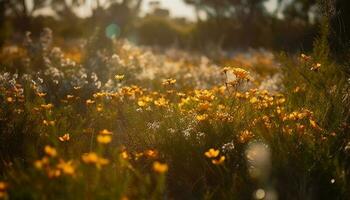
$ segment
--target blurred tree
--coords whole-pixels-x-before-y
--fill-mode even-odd
[[[264,4],[268,0],[198,0],[183,0],[187,3],[194,6],[197,12],[204,12],[206,15],[206,21],[201,22],[201,25],[212,32],[204,35],[212,35],[214,40],[213,42],[219,44],[220,46],[232,40],[230,37],[236,36],[240,37],[239,45],[246,46],[257,43],[257,38],[253,36],[261,35],[263,30],[258,26],[266,25],[268,24],[269,14],[266,10]],[[230,30],[227,32],[222,30]],[[209,24],[212,27],[208,27]]]
[[[312,21],[312,17],[317,17],[316,13],[317,9],[317,4],[318,0],[278,0],[279,9],[281,9],[284,17],[285,17],[285,20],[297,20],[301,21],[305,23],[311,23]]]
[[[25,0],[0,0],[0,12],[2,12],[0,15],[5,16],[9,16],[14,18],[14,23],[15,27],[19,28],[23,32],[29,29],[31,17],[35,11],[44,7],[49,3],[48,0],[35,0],[31,1]]]

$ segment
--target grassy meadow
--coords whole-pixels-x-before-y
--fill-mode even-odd
[[[228,55],[218,52],[216,57],[174,48],[161,49],[137,45],[121,39],[108,40],[109,50],[101,50],[99,39],[91,38],[82,48],[78,45],[68,47],[54,40],[54,33],[49,29],[44,29],[40,37],[36,39],[27,34],[23,45],[15,46],[7,45],[1,49],[0,101],[0,199],[183,199],[349,199],[350,195],[350,82],[347,63],[332,58],[326,38],[327,30],[315,41],[313,51],[291,54],[256,50]]]

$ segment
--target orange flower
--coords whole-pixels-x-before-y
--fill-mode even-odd
[[[55,148],[48,145],[46,145],[44,149],[45,152],[48,156],[52,157],[56,157],[57,156],[57,152]]]
[[[70,135],[71,134],[68,133],[64,134],[65,135],[59,137],[59,139],[61,142],[65,142],[70,140]]]
[[[220,152],[219,150],[215,150],[214,148],[210,148],[207,152],[204,153],[205,156],[209,158],[214,158],[218,156]]]
[[[213,158],[212,163],[216,165],[220,165],[223,164],[226,158],[225,156],[222,156],[218,159],[214,159]]]
[[[98,156],[96,153],[92,152],[88,153],[86,153],[82,155],[82,160],[87,164],[95,164],[97,168],[99,168],[104,165],[107,165],[109,162],[109,160]]]
[[[161,174],[163,174],[168,171],[168,165],[165,163],[161,163],[157,161],[156,160],[153,164],[153,170],[158,173]]]
[[[104,129],[100,131],[99,134],[104,135],[112,135],[112,132],[106,129]]]
[[[50,104],[42,104],[41,107],[48,110],[53,108],[54,107],[53,104],[49,103]]]
[[[74,175],[75,173],[75,169],[72,163],[72,161],[65,162],[65,161],[61,159],[57,165],[57,168],[61,170],[64,174],[69,175]]]
[[[208,118],[208,114],[203,114],[201,115],[197,115],[196,118],[198,121],[204,121]]]
[[[97,137],[97,141],[102,144],[107,144],[111,142],[112,138],[110,135],[98,135]]]
[[[242,131],[239,136],[239,140],[241,143],[245,143],[254,137],[253,133],[251,131],[245,130],[246,131]]]
[[[176,83],[176,79],[165,79],[162,83],[162,85],[171,85]]]
[[[157,158],[158,156],[158,152],[155,150],[153,150],[149,149],[151,150],[146,150],[144,154],[146,156],[149,158]]]

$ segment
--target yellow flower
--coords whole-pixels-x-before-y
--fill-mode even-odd
[[[112,135],[112,132],[106,129],[104,129],[100,131],[99,134],[104,135]]]
[[[41,160],[36,160],[34,163],[35,168],[40,169],[42,169],[45,164],[46,166],[49,162],[49,161],[48,157],[44,156]]]
[[[165,163],[161,163],[157,161],[156,160],[153,164],[153,170],[158,173],[163,174],[168,171],[168,165]]]
[[[96,110],[97,108],[97,112],[102,112],[103,111],[103,107],[102,104],[98,104]]]
[[[87,164],[95,164],[96,166],[96,167],[100,168],[101,166],[106,165],[109,163],[109,160],[98,156],[96,153],[92,152],[88,153],[86,153],[82,155],[82,160]]]
[[[207,119],[208,118],[208,114],[204,114],[200,115],[197,115],[196,118],[198,121],[203,121]]]
[[[57,152],[55,148],[48,145],[46,145],[44,149],[45,153],[49,156],[53,157],[57,156]]]
[[[250,139],[254,137],[253,133],[251,131],[245,130],[246,131],[242,131],[239,136],[239,140],[241,143],[245,143],[250,140]]]
[[[42,104],[41,107],[48,110],[53,108],[54,107],[53,104],[49,103],[50,104]]]
[[[163,97],[160,98],[154,101],[154,104],[159,107],[164,107],[168,105],[168,100],[167,100]]]
[[[176,79],[165,79],[162,83],[162,85],[171,85],[176,83]]]
[[[123,80],[125,76],[126,75],[115,75],[115,79],[119,81]]]
[[[153,150],[149,149],[151,150],[146,150],[144,154],[146,156],[150,158],[157,158],[158,156],[158,152],[155,150]]]
[[[255,97],[253,97],[250,99],[250,103],[254,104],[255,103],[259,100]]]
[[[74,175],[75,173],[75,169],[73,165],[72,166],[72,161],[65,162],[65,161],[61,159],[57,165],[57,168],[61,170],[64,174],[69,175]]]
[[[319,63],[315,63],[311,68],[312,71],[317,71],[315,72],[319,71],[319,70],[321,66],[321,64]]]
[[[213,158],[212,163],[216,165],[220,165],[223,164],[223,163],[225,160],[226,159],[225,156],[222,156],[218,159],[214,159]]]
[[[88,105],[93,104],[96,102],[90,99],[87,100],[86,101],[87,106]]]
[[[144,101],[140,100],[137,102],[138,106],[143,107],[144,107],[148,104]]]
[[[84,162],[89,164],[90,163],[96,163],[98,160],[98,155],[96,153],[92,152],[91,153],[87,153],[82,156],[82,159]]]
[[[59,139],[61,142],[65,142],[70,140],[70,135],[71,134],[68,133],[64,134],[65,135],[59,137]]]
[[[205,156],[209,158],[214,158],[218,156],[220,152],[219,150],[215,150],[214,148],[210,148],[207,152],[204,153]]]
[[[55,121],[54,120],[46,121],[48,120],[43,120],[43,124],[47,126],[52,125],[50,126],[54,126],[55,125]]]
[[[129,157],[128,153],[126,152],[128,151],[124,151],[120,153],[121,158],[126,159],[130,158]]]
[[[210,103],[206,102],[202,103],[201,102],[198,106],[198,109],[201,111],[205,111],[209,109],[210,105]]]
[[[238,79],[246,79],[250,78],[247,76],[249,76],[249,72],[241,68],[234,68],[233,67],[232,72]]]
[[[111,142],[112,138],[110,135],[98,135],[97,137],[97,141],[102,144],[107,144]]]

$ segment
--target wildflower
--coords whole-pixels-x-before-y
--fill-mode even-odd
[[[97,141],[102,144],[107,144],[111,142],[112,138],[110,135],[98,135],[97,137]]]
[[[277,102],[278,105],[282,104],[287,100],[284,98],[280,98]]]
[[[60,159],[59,163],[57,164],[57,168],[61,170],[64,174],[69,175],[74,175],[75,173],[75,169],[73,165],[72,166],[72,161],[65,162],[64,160]]]
[[[48,172],[48,177],[51,178],[55,178],[60,176],[61,175],[61,171],[58,169],[48,169],[47,174]]]
[[[201,102],[198,106],[198,108],[200,111],[204,111],[209,109],[210,105],[210,103],[206,102],[202,103]]]
[[[137,160],[143,156],[145,154],[143,152],[139,152],[138,154],[136,151],[135,156],[135,160]]]
[[[103,107],[102,104],[98,104],[96,108],[97,112],[102,112],[103,111]]]
[[[169,101],[167,100],[163,97],[160,98],[154,101],[154,104],[159,107],[164,107],[168,105]]]
[[[109,162],[109,160],[98,156],[96,153],[92,152],[88,153],[86,153],[82,155],[82,159],[84,163],[89,164],[95,164],[97,168],[99,168],[104,165],[107,165]]]
[[[52,157],[56,157],[57,156],[57,152],[55,148],[48,145],[46,145],[44,149],[45,152],[48,156]]]
[[[237,78],[242,80],[247,79],[249,79],[249,72],[241,68],[234,68],[233,67],[232,72]]]
[[[163,174],[168,171],[168,166],[165,162],[164,164],[157,161],[156,160],[153,164],[153,170],[158,173],[161,174]]]
[[[59,139],[61,142],[65,142],[70,140],[70,135],[71,134],[68,133],[64,134],[65,135],[59,137]]]
[[[143,107],[144,107],[148,104],[144,101],[140,100],[137,102],[138,106]]]
[[[12,97],[7,97],[7,99],[6,99],[8,103],[12,103],[14,101]]]
[[[209,158],[214,158],[218,156],[220,152],[219,150],[215,150],[214,148],[210,148],[207,152],[204,153],[205,156]]]
[[[158,152],[155,150],[153,150],[149,149],[151,150],[146,150],[144,153],[144,155],[148,157],[149,158],[157,158],[158,156]]]
[[[53,108],[54,107],[53,104],[49,103],[50,104],[42,104],[41,107],[48,110]]]
[[[115,79],[119,81],[123,80],[125,76],[126,75],[115,75]]]
[[[250,140],[250,139],[254,137],[253,133],[251,131],[245,130],[246,131],[242,131],[239,136],[239,140],[241,143],[245,143]]]
[[[212,163],[216,165],[220,165],[223,164],[224,160],[225,162],[226,157],[224,156],[220,156],[220,158],[218,159],[214,159],[213,158]]]
[[[87,100],[86,101],[87,106],[88,105],[93,104],[96,102],[90,99]]]
[[[104,129],[100,131],[99,134],[104,135],[112,135],[112,132],[106,129]]]
[[[250,100],[250,103],[254,104],[259,100],[255,97],[252,97]]]
[[[308,56],[304,54],[300,54],[302,55],[300,56],[302,60],[307,61],[311,59],[311,56]]]
[[[34,163],[35,168],[40,169],[42,169],[43,166],[48,164],[49,162],[49,158],[45,156],[41,159],[39,160],[36,160]]]
[[[176,79],[167,79],[163,81],[162,84],[163,85],[172,85],[176,83]]]
[[[43,119],[43,124],[46,126],[50,126],[48,125],[54,126],[55,125],[55,121],[53,120],[48,120],[50,121],[44,120]]]
[[[316,72],[319,71],[319,70],[321,66],[321,64],[319,63],[315,63],[311,68],[311,70]]]
[[[208,118],[208,114],[203,114],[201,115],[197,115],[196,118],[198,121],[204,121]]]
[[[124,152],[123,150],[120,154],[121,158],[126,159],[130,158],[129,157],[129,156],[127,152],[127,151],[124,150]]]

